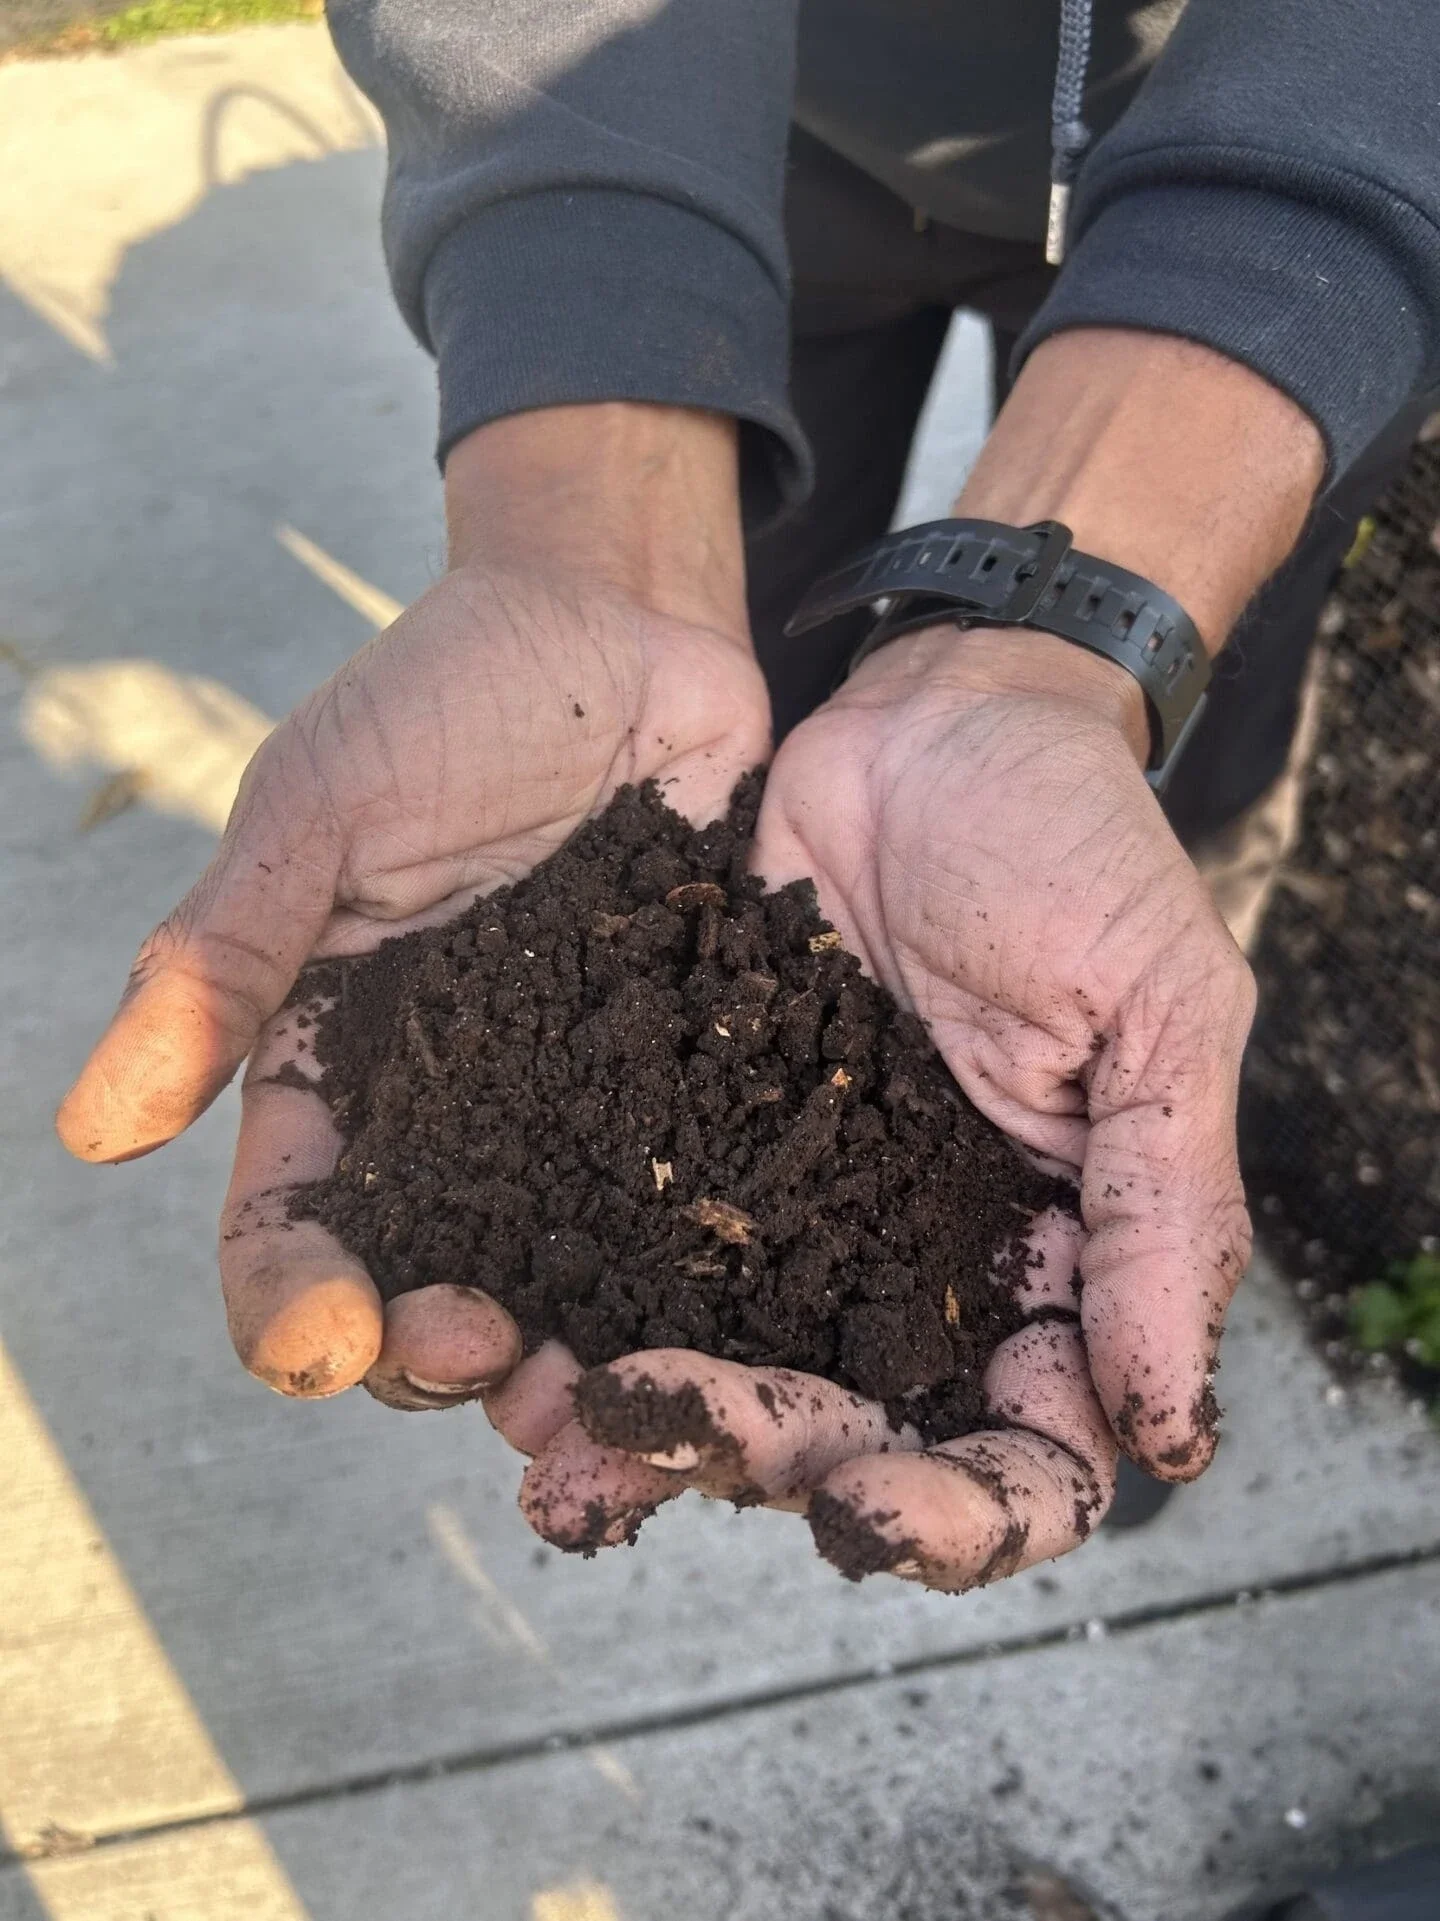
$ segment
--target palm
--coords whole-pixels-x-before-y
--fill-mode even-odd
[[[1136,1050],[1142,997],[1214,1001],[1217,1021],[1230,1015],[1222,1001],[1239,973],[1191,866],[1169,834],[1117,736],[1019,698],[1000,708],[919,706],[898,729],[891,710],[843,695],[793,735],[776,763],[756,857],[775,881],[812,874],[828,910],[878,978],[921,1015],[965,1092],[1005,1130],[1033,1150],[1081,1168],[1088,1140],[1087,1095],[1098,1098],[1107,1073],[1124,1072],[1117,1052]],[[1171,1061],[1171,1074],[1198,1071],[1204,1063]]]
[[[639,613],[632,604],[593,594],[582,606],[561,600],[537,583],[459,572],[449,575],[311,698],[278,731],[248,776],[236,817],[242,835],[252,798],[272,812],[279,785],[295,807],[289,832],[297,844],[314,833],[318,811],[345,825],[330,913],[313,946],[316,953],[363,952],[413,916],[442,917],[455,902],[529,871],[625,782],[664,778],[673,803],[703,819],[721,810],[738,775],[764,758],[768,743],[767,708],[758,672],[730,637]]]
[[[221,1274],[234,1342],[251,1370],[284,1393],[333,1394],[363,1377],[379,1397],[407,1406],[442,1406],[474,1395],[518,1360],[518,1336],[508,1316],[472,1288],[428,1287],[383,1310],[371,1278],[317,1224],[287,1221],[288,1190],[332,1171],[341,1144],[324,1106],[294,1081],[307,1073],[306,1041],[281,1007],[302,965],[315,956],[356,953],[530,869],[625,782],[658,777],[674,805],[703,820],[721,811],[737,778],[768,751],[768,703],[745,637],[649,614],[619,596],[564,597],[542,580],[459,571],[448,576],[278,727],[249,766],[221,847],[209,870],[144,946],[122,1009],[60,1112],[62,1137],[87,1159],[121,1159],[151,1150],[190,1123],[249,1054],[240,1136],[222,1228]]]

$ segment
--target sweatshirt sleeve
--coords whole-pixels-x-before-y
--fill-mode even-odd
[[[1126,326],[1187,336],[1249,366],[1286,392],[1313,417],[1326,439],[1332,477],[1347,466],[1402,407],[1440,381],[1440,11],[1428,0],[1191,0],[1140,96],[1086,162],[1077,187],[1069,255],[1049,298],[1020,342],[1016,364],[1048,335],[1081,326]]]
[[[344,64],[384,117],[391,151],[383,220],[387,263],[403,317],[440,363],[440,458],[471,429],[507,414],[567,402],[640,399],[730,412],[751,427],[786,499],[807,491],[810,455],[788,402],[788,277],[782,209],[797,0],[362,0],[329,0],[330,26]]]

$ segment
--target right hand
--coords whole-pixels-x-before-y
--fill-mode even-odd
[[[308,960],[369,952],[388,936],[453,915],[473,897],[530,871],[627,782],[663,779],[669,802],[699,823],[723,812],[737,778],[769,753],[768,697],[747,636],[736,515],[732,555],[714,533],[729,524],[704,496],[708,484],[733,501],[733,433],[726,423],[654,410],[574,409],[585,416],[639,415],[640,448],[615,448],[632,427],[626,420],[591,462],[613,492],[613,463],[635,455],[631,505],[648,518],[647,477],[693,508],[705,551],[671,583],[657,581],[644,551],[629,570],[602,528],[586,525],[564,490],[582,465],[573,446],[546,446],[554,530],[537,539],[507,523],[502,475],[489,468],[480,516],[451,511],[460,564],[281,723],[250,763],[215,860],[143,945],[119,1008],[58,1114],[60,1137],[82,1160],[117,1163],[152,1151],[191,1125],[249,1056],[236,1164],[223,1219],[221,1274],[232,1338],[246,1367],[279,1392],[315,1398],[362,1381],[389,1403],[428,1408],[472,1397],[514,1368],[521,1345],[511,1318],[477,1289],[433,1285],[383,1306],[370,1276],[317,1223],[286,1220],[288,1190],[331,1172],[342,1146],[323,1101],[274,1077],[297,1054],[293,1022],[277,1013]],[[475,435],[482,464],[511,453],[519,422]],[[526,474],[532,500],[542,495],[531,447]],[[566,422],[526,416],[553,440]],[[666,434],[688,436],[685,452],[666,451]]]

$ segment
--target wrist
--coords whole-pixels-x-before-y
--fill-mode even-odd
[[[712,628],[749,649],[740,513],[736,422],[728,417],[675,407],[617,402],[540,409],[491,422],[455,445],[446,461],[445,490],[450,566],[550,573],[562,568],[570,583],[614,589],[650,612]]]
[[[860,666],[848,687],[855,698],[914,698],[965,703],[995,699],[1027,699],[1066,704],[1083,721],[1115,730],[1140,768],[1148,763],[1151,745],[1148,709],[1140,684],[1121,666],[1061,638],[1036,630],[1009,628],[974,628],[963,630],[944,624],[900,636],[882,647]]]

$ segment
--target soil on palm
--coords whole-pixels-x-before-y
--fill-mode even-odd
[[[727,817],[697,831],[668,808],[656,788],[627,789],[530,876],[483,899],[451,922],[385,942],[372,956],[309,969],[290,1004],[346,1147],[333,1176],[295,1192],[291,1217],[319,1219],[367,1265],[385,1297],[439,1281],[482,1287],[516,1316],[528,1349],[556,1335],[589,1367],[642,1348],[679,1347],[818,1373],[885,1403],[935,1441],[967,1431],[982,1420],[981,1374],[994,1347],[1022,1323],[1013,1288],[1026,1269],[1025,1227],[1043,1206],[1073,1203],[1073,1189],[1034,1171],[958,1089],[920,1023],[866,976],[819,913],[808,881],[770,892],[745,867],[762,781],[743,781]]]

